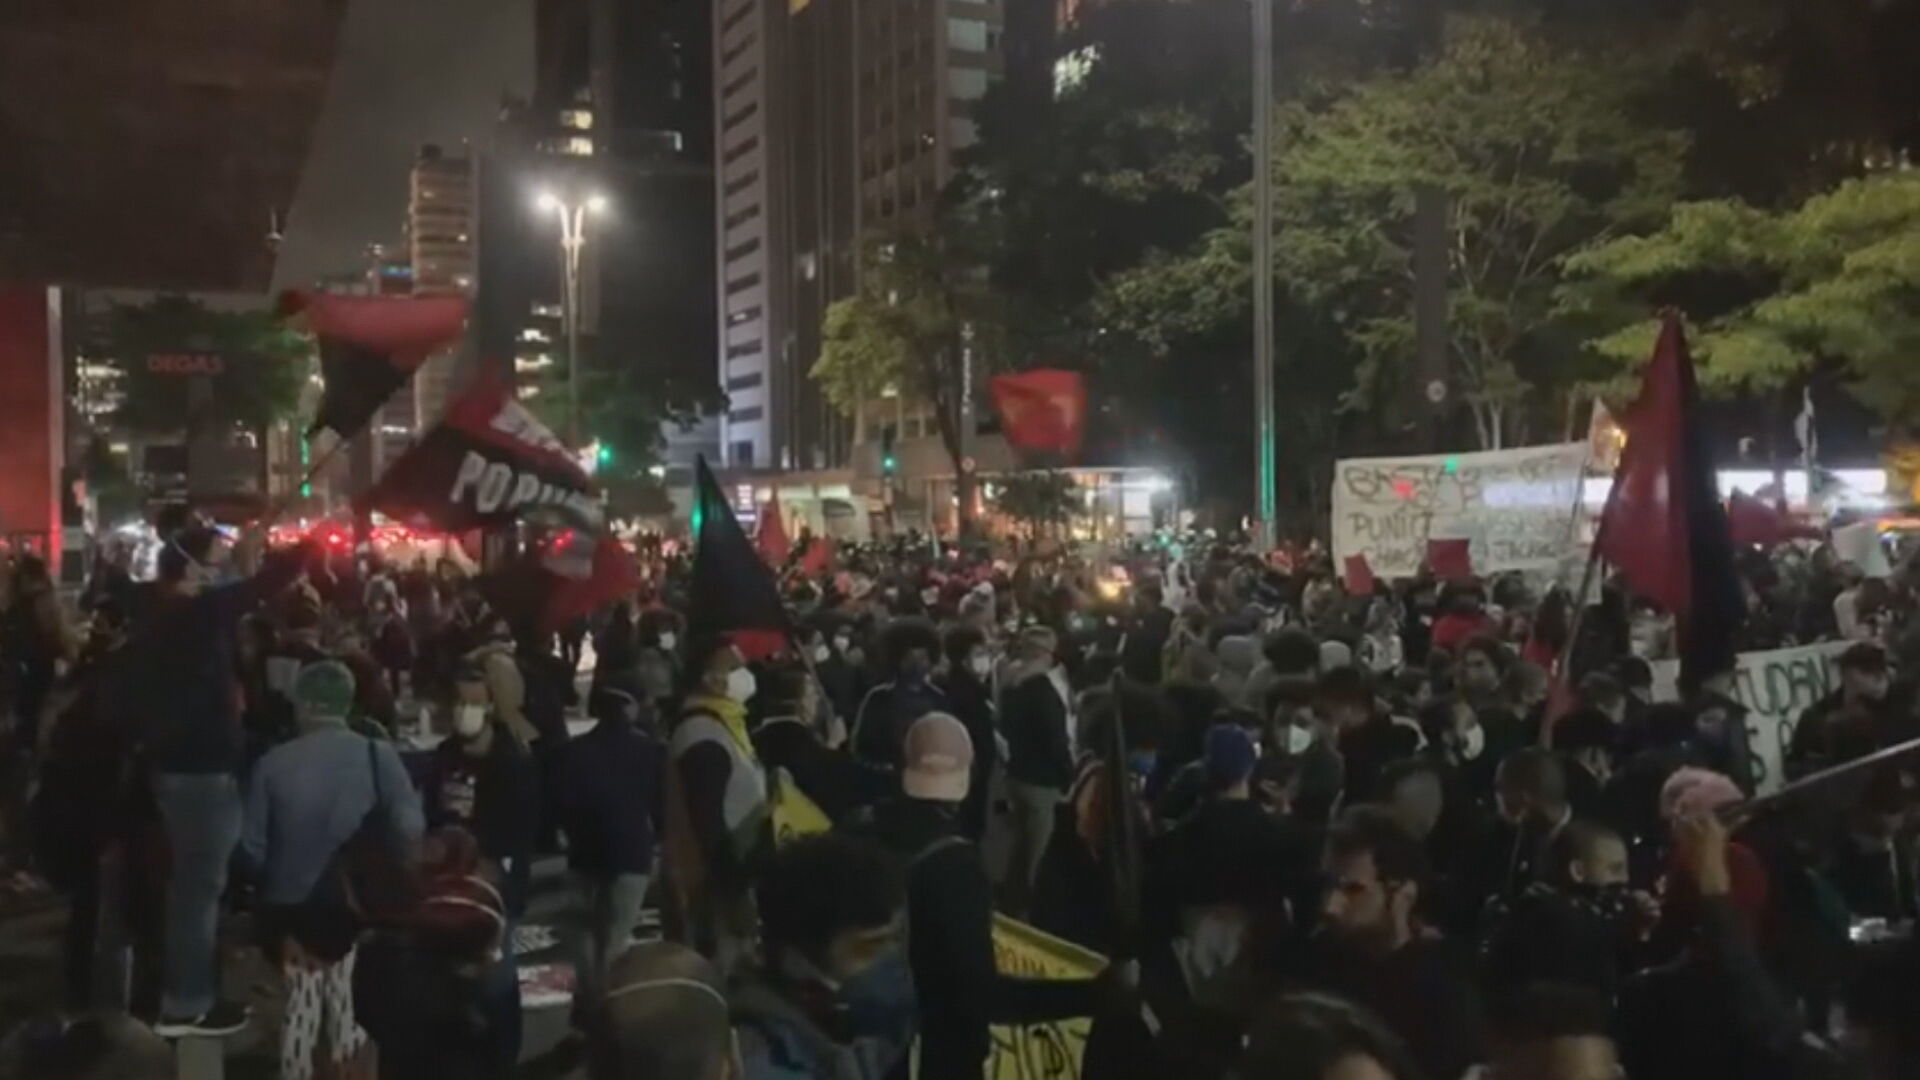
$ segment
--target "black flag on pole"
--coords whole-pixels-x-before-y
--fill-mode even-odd
[[[324,390],[309,436],[322,429],[330,430],[344,440],[363,430],[372,417],[433,353],[447,347],[463,334],[468,306],[463,297],[393,297],[294,293],[282,300],[283,311],[302,316],[319,342]]]
[[[697,461],[693,522],[696,543],[690,602],[690,640],[697,653],[723,637],[731,639],[750,660],[777,653],[786,643],[789,624],[773,576],[739,523],[704,458]]]

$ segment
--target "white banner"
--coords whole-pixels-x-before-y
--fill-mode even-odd
[[[1468,539],[1474,572],[1534,571],[1559,572],[1576,551],[1579,503],[1588,443],[1578,442],[1486,452],[1399,458],[1348,459],[1336,463],[1332,502],[1332,543],[1337,567],[1351,555],[1365,555],[1374,575],[1384,579],[1414,576],[1425,561],[1428,540]]]
[[[1746,719],[1758,795],[1769,793],[1782,785],[1784,756],[1802,712],[1839,686],[1838,657],[1851,643],[1844,640],[1784,649],[1738,654],[1732,684],[1733,697],[1749,711]],[[1652,663],[1653,691],[1657,701],[1678,701],[1679,660]]]

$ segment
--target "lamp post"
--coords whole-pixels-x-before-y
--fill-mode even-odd
[[[1252,278],[1253,282],[1256,485],[1254,505],[1255,545],[1261,552],[1270,549],[1277,537],[1276,472],[1276,416],[1275,401],[1272,244],[1273,240],[1272,144],[1273,80],[1273,0],[1251,0],[1253,65],[1253,193]]]
[[[568,411],[568,442],[575,447],[582,445],[579,366],[580,300],[580,260],[585,238],[585,224],[589,215],[602,213],[608,204],[603,196],[594,194],[571,204],[551,190],[539,194],[538,205],[543,212],[557,214],[561,229],[560,239],[563,263],[563,289],[562,308],[563,330],[566,340]]]

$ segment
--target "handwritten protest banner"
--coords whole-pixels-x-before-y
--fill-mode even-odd
[[[1839,684],[1837,658],[1851,643],[1840,641],[1776,650],[1738,654],[1733,675],[1732,696],[1748,710],[1747,723],[1757,794],[1767,794],[1783,785],[1783,760],[1799,718],[1806,709],[1831,692]],[[1678,700],[1679,661],[1674,660],[1652,663],[1654,697],[1659,701]]]
[[[992,1049],[985,1073],[986,1080],[1078,1080],[1082,1075],[1082,1061],[1092,1021],[1090,1016],[1040,1024],[993,1026],[990,1030]],[[996,915],[993,930],[995,965],[1001,973],[1031,979],[1084,979],[1093,977],[1107,966],[1107,958],[1003,915]],[[916,1059],[914,1076],[920,1075]]]
[[[1582,442],[1465,454],[1343,460],[1336,464],[1332,500],[1332,543],[1336,566],[1353,555],[1364,555],[1373,573],[1382,579],[1413,576],[1422,564],[1429,540],[1467,539],[1476,573],[1515,571],[1559,572],[1576,553],[1576,518],[1588,446]]]

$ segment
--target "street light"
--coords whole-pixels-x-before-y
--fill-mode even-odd
[[[571,445],[578,446],[582,443],[579,367],[580,281],[580,257],[585,238],[585,222],[589,213],[597,215],[607,210],[608,202],[603,195],[594,192],[578,203],[570,203],[552,190],[543,190],[537,195],[536,206],[543,213],[557,214],[561,228],[560,236],[563,265],[563,327],[567,343],[569,440]]]

